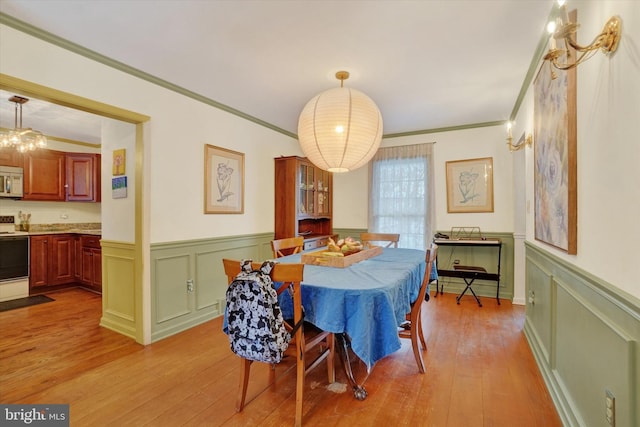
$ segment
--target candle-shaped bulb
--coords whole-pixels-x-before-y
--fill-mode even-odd
[[[552,21],[547,24],[547,32],[551,34],[550,39],[550,48],[553,50],[557,49],[556,48],[556,41],[554,37],[554,35],[556,28],[556,22]]]

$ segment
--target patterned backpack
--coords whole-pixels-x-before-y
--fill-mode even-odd
[[[252,270],[252,260],[241,260],[241,271],[234,279],[227,289],[226,296],[228,319],[228,334],[231,350],[238,355],[246,359],[274,364],[280,362],[284,352],[288,347],[291,335],[287,332],[273,283],[269,274],[275,265],[275,261],[264,261],[259,270]]]

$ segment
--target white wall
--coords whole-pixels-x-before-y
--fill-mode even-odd
[[[103,236],[109,236],[109,240],[134,243],[135,239],[135,232],[136,156],[135,144],[136,140],[136,127],[132,124],[111,119],[103,118],[101,139],[102,143],[102,184],[101,188],[103,209],[106,213],[102,219],[102,230]],[[125,176],[127,180],[127,197],[114,199],[112,194],[113,164],[113,150],[125,149]]]
[[[506,146],[506,128],[502,126],[494,126],[459,131],[402,137],[382,140],[383,147],[434,142],[435,191],[436,219],[435,229],[446,230],[460,226],[477,226],[487,232],[509,232],[513,230],[512,167],[511,154]],[[483,157],[493,157],[494,173],[494,213],[447,213],[446,179],[446,161],[470,159]],[[353,172],[334,175],[334,228],[367,228],[368,190],[368,177],[367,166]]]
[[[622,19],[622,38],[616,54],[608,57],[599,52],[593,58],[577,67],[577,130],[578,218],[577,255],[569,255],[534,239],[533,150],[526,150],[526,200],[527,210],[526,236],[527,240],[608,282],[635,297],[640,297],[640,246],[636,243],[640,237],[640,179],[638,173],[640,158],[640,1],[570,1],[569,10],[577,8],[580,27],[577,41],[587,43],[599,32],[611,15],[619,15]],[[515,135],[520,135],[523,129],[533,130],[533,96],[531,87],[518,114]]]
[[[298,141],[220,110],[141,80],[37,39],[6,26],[0,25],[0,72],[32,82],[149,116],[151,120],[145,127],[145,143],[144,150],[149,191],[145,193],[145,205],[150,207],[145,219],[150,243],[274,231],[273,157],[300,154]],[[203,203],[204,185],[204,144],[210,144],[245,153],[245,213],[241,215],[205,215]]]

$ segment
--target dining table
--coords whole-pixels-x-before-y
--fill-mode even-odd
[[[323,330],[335,333],[348,380],[357,399],[362,400],[368,395],[363,385],[376,362],[400,349],[401,344],[397,328],[406,321],[406,314],[410,312],[412,303],[417,299],[426,269],[425,250],[398,248],[383,248],[380,254],[343,268],[307,264],[304,268],[304,275],[301,287],[304,320]],[[365,364],[367,374],[361,382],[354,378],[349,357],[349,349]],[[292,312],[291,296],[286,292],[281,294],[280,306],[285,317]],[[300,263],[302,254],[308,251],[276,259],[281,263]]]

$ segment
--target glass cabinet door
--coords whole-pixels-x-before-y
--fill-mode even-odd
[[[314,201],[315,179],[315,169],[313,166],[302,163],[300,165],[299,177],[300,181],[299,186],[299,205],[298,210],[299,214],[314,215]]]
[[[317,211],[318,215],[326,215],[330,212],[329,199],[330,201],[329,192],[329,172],[318,169],[317,174],[317,183],[316,187],[317,203]]]

